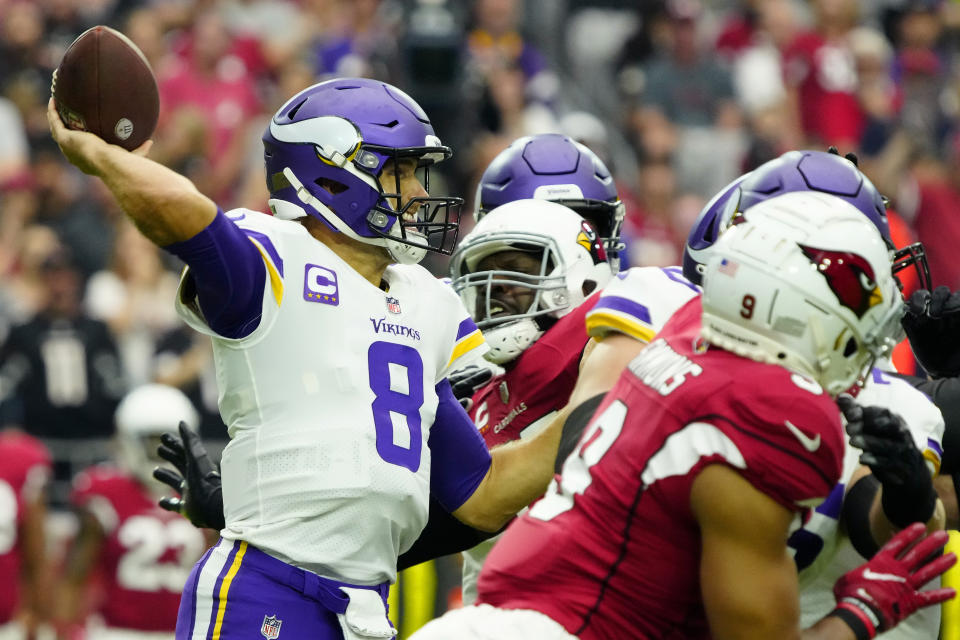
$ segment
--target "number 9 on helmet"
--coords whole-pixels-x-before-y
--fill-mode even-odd
[[[888,248],[877,228],[851,204],[835,196],[810,192],[794,192],[775,197],[749,209],[715,244],[704,269],[702,335],[705,341],[754,360],[778,364],[816,380],[833,397],[858,384],[877,358],[887,356],[900,337],[901,295],[892,274]]]

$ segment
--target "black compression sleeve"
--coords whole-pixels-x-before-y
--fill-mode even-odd
[[[563,426],[555,464],[555,472],[559,474],[566,459],[575,448],[584,430],[593,414],[606,394],[599,394],[580,404],[571,412]]]
[[[398,560],[398,569],[402,570],[429,560],[472,548],[481,542],[498,534],[500,532],[488,532],[475,529],[461,522],[442,507],[439,502],[431,498],[430,502],[428,523],[420,536],[409,550],[401,555]]]
[[[880,489],[880,483],[877,478],[872,475],[867,475],[856,482],[853,487],[849,488],[843,500],[842,519],[846,527],[850,541],[859,554],[865,558],[869,559],[878,551],[879,547],[870,529],[870,510],[877,493]]]
[[[943,453],[940,474],[952,474],[960,472],[960,377],[943,378],[934,380],[894,373],[928,396],[942,413],[945,424],[945,433],[942,441]]]

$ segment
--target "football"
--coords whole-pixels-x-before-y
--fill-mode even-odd
[[[79,36],[67,49],[53,77],[52,94],[60,117],[67,127],[93,133],[110,143],[132,150],[150,138],[156,126],[159,112],[159,97],[157,83],[146,57],[132,41],[120,32],[102,25],[90,28]]]

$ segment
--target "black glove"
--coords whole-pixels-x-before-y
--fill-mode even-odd
[[[847,430],[851,445],[863,451],[859,459],[861,463],[869,467],[882,486],[882,504],[884,512],[890,522],[899,528],[903,528],[914,522],[925,522],[932,517],[937,497],[932,485],[931,475],[921,451],[917,448],[909,431],[902,419],[888,409],[876,406],[860,406],[849,395],[840,395],[837,402],[847,421]]]
[[[960,291],[951,293],[949,287],[941,285],[935,288],[932,292],[922,289],[913,293],[906,305],[906,312],[902,320],[902,325],[908,337],[914,354],[926,371],[933,377],[950,377],[960,375]]]
[[[222,494],[222,483],[219,471],[210,458],[198,434],[181,421],[179,425],[180,438],[170,433],[164,433],[157,451],[160,456],[174,465],[179,473],[168,468],[158,467],[153,470],[154,478],[166,484],[182,495],[182,498],[173,496],[161,498],[158,505],[164,509],[181,514],[188,518],[195,526],[219,530],[225,527]]]
[[[469,365],[461,369],[452,372],[447,376],[453,393],[465,410],[469,411],[472,406],[472,397],[475,391],[488,382],[494,376],[494,371],[490,368],[473,365]]]

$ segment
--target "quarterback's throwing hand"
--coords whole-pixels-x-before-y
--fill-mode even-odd
[[[154,468],[153,477],[180,493],[182,497],[165,497],[160,499],[159,504],[162,508],[185,515],[195,526],[220,530],[225,526],[222,495],[222,483],[219,471],[211,460],[199,436],[184,423],[179,423],[180,438],[165,432],[161,437],[162,444],[158,448],[158,454],[176,467],[177,471],[161,467]]]

